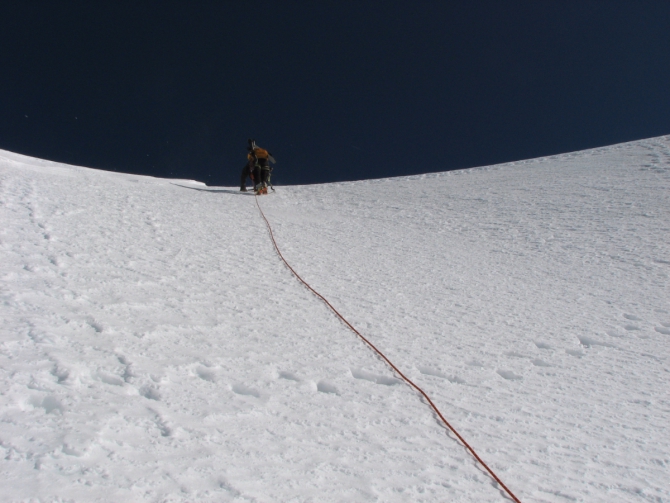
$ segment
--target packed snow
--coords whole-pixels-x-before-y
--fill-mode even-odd
[[[296,279],[277,257],[252,194],[191,181],[160,179],[70,166],[0,151],[0,271],[2,294],[0,309],[0,501],[267,502],[502,502],[510,500],[430,410],[427,404]],[[670,136],[603,148],[488,167],[410,177],[282,188],[259,199],[281,250],[294,269],[430,396],[445,416],[522,502],[670,502]]]

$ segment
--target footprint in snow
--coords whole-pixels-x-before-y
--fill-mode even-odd
[[[37,407],[42,407],[45,411],[48,414],[52,413],[63,414],[64,408],[60,400],[56,397],[52,395],[47,395],[41,400],[36,397],[31,400],[32,404]]]
[[[242,384],[236,384],[232,386],[232,391],[239,395],[252,396],[256,398],[261,398],[261,393],[258,391]]]
[[[548,343],[541,341],[536,341],[535,344],[538,349],[552,349],[552,348]]]
[[[211,370],[205,367],[198,367],[196,371],[197,375],[202,379],[206,381],[212,382],[216,382],[216,374]]]
[[[279,375],[279,379],[280,378],[297,382],[301,382],[301,379],[294,374],[290,372],[282,371],[280,371],[278,375]]]
[[[614,347],[616,347],[614,345],[596,340],[592,338],[584,336],[578,336],[581,345],[587,348],[589,348],[593,346]]]
[[[172,432],[171,428],[169,427],[167,423],[164,419],[159,413],[152,409],[149,410],[154,414],[153,422],[158,429],[163,437],[167,437],[171,436]]]
[[[99,379],[103,382],[110,385],[119,386],[123,386],[125,381],[118,376],[99,370],[97,373]]]
[[[322,380],[317,383],[317,390],[320,392],[339,395],[339,393],[337,389],[334,385],[327,381],[323,380]]]
[[[68,379],[70,374],[68,369],[56,364],[51,371],[52,375],[57,378],[57,381],[60,385]]]
[[[524,378],[520,375],[518,375],[511,371],[505,370],[498,370],[497,373],[502,377],[507,380],[521,380]]]
[[[121,376],[126,383],[132,383],[132,377],[136,377],[132,370],[131,365],[132,365],[125,356],[121,355],[117,355],[117,358],[120,363],[125,366],[123,374]]]
[[[424,375],[432,376],[441,378],[446,379],[452,383],[457,384],[466,384],[466,381],[457,376],[450,376],[446,375],[439,371],[428,367],[417,367],[418,370]],[[478,365],[476,366],[482,366],[478,362],[474,362]]]
[[[642,330],[642,328],[636,324],[632,323],[630,323],[625,325],[624,324],[623,328],[628,331],[635,331]],[[628,320],[634,322],[638,322],[643,321],[642,319],[637,316],[630,314],[623,314],[623,317]]]
[[[350,369],[353,377],[357,379],[361,379],[380,384],[388,386],[398,384],[402,381],[393,377],[374,374],[359,368],[360,369]]]
[[[421,374],[437,377],[442,378],[447,378],[447,376],[439,371],[431,368],[429,367],[417,367]]]
[[[666,324],[665,323],[661,324],[664,326],[660,327],[655,327],[655,331],[662,334],[666,335],[670,335],[670,324]]]
[[[90,327],[97,333],[102,333],[104,329],[104,327],[92,317],[88,316],[86,319],[86,324]]]
[[[156,388],[149,386],[144,386],[139,389],[139,394],[145,397],[145,398],[157,401],[161,400],[160,399],[160,394]]]
[[[540,359],[535,359],[531,360],[532,364],[539,367],[550,367],[552,366],[548,363]]]

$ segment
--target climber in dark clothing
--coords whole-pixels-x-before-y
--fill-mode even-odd
[[[267,194],[267,188],[272,168],[269,162],[276,163],[274,157],[266,150],[257,146],[254,140],[248,139],[248,162],[243,169],[242,174],[241,191],[246,191],[246,177],[250,176],[254,183],[254,192],[262,194]]]
[[[240,191],[247,192],[246,183],[247,178],[251,178],[252,182],[254,182],[254,188],[255,184],[253,173],[254,165],[252,161],[248,161],[243,168],[241,175],[241,180]]]

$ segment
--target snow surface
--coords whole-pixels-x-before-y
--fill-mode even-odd
[[[227,188],[74,167],[0,151],[0,273],[2,289],[0,347],[0,500],[5,501],[261,502],[400,501],[498,502],[509,501],[460,444],[440,425],[426,403],[295,279],[277,257],[252,196]],[[259,200],[291,265],[428,394],[454,426],[523,502],[670,502],[670,136],[497,166],[420,176],[312,186],[283,187]]]

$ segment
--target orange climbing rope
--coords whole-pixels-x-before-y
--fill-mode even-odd
[[[342,322],[358,336],[384,360],[404,381],[421,394],[448,429],[454,434],[491,476],[504,490],[511,498],[516,503],[522,503],[512,492],[489,467],[446,419],[426,393],[417,385],[407,377],[378,349],[367,339],[332,306],[330,302],[313,288],[304,280],[300,276],[287,261],[282,254],[275,240],[271,226],[262,209],[258,201],[258,196],[256,196],[256,203],[260,213],[267,226],[271,240],[278,255],[283,262],[299,281],[315,295],[325,303]]]

